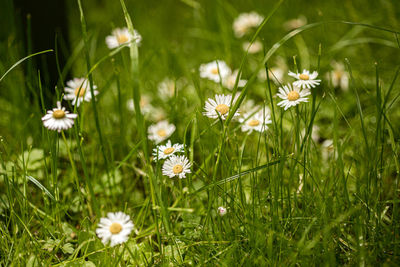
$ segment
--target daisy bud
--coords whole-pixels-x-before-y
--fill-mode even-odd
[[[225,215],[227,213],[227,209],[221,206],[222,207],[218,207],[218,213],[221,217]]]

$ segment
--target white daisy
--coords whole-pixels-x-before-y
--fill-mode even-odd
[[[287,65],[285,59],[279,56],[275,59],[275,64],[271,67],[268,68],[269,72],[269,76],[270,80],[274,82],[278,86],[282,84],[284,79],[284,76],[287,71]],[[259,80],[264,81],[268,78],[267,77],[265,69],[261,69],[258,75]]]
[[[284,29],[290,31],[288,30],[292,30],[298,28],[307,24],[307,18],[304,16],[302,15],[298,17],[299,18],[289,20],[283,24]]]
[[[176,82],[173,80],[169,78],[165,78],[163,81],[158,84],[158,92],[161,97],[166,98],[170,98],[174,96],[177,88],[176,87]]]
[[[122,212],[118,212],[116,213],[108,213],[106,218],[101,218],[96,231],[97,236],[101,239],[103,244],[107,244],[110,240],[110,246],[112,247],[118,244],[121,244],[127,241],[131,232],[134,227],[133,223],[130,219],[130,216]]]
[[[244,117],[240,118],[238,122],[242,123],[241,129],[244,133],[245,132],[249,131],[250,133],[254,130],[259,132],[263,132],[267,130],[268,128],[268,124],[270,124],[273,122],[270,120],[270,116],[269,111],[266,107],[264,110],[261,110],[255,113],[251,112],[244,115]]]
[[[310,72],[309,71],[304,69],[302,73],[294,73],[290,71],[289,71],[288,75],[298,79],[297,81],[293,82],[293,85],[303,89],[306,88],[313,88],[320,84],[321,80],[317,80],[318,72],[315,71],[310,74]]]
[[[247,51],[248,48],[248,54],[254,54],[259,52],[262,51],[263,47],[262,43],[260,41],[256,41],[251,44],[251,43],[246,41],[246,42],[243,43],[242,47],[244,51]]]
[[[164,110],[163,109],[159,107],[155,107],[150,103],[151,99],[150,97],[146,95],[142,95],[140,100],[140,104],[141,112],[146,118],[147,119],[154,121],[160,121],[165,119],[166,118],[166,114]],[[127,102],[127,109],[133,112],[135,111],[134,106],[134,100],[130,98]]]
[[[202,78],[206,78],[215,82],[218,83],[221,81],[221,78],[224,79],[231,74],[231,70],[227,64],[223,61],[219,60],[215,60],[215,61],[200,65],[199,70],[201,79]]]
[[[141,113],[145,115],[153,111],[154,108],[151,103],[152,99],[147,95],[142,95],[140,99],[139,105],[141,110]],[[127,102],[127,108],[131,111],[135,111],[134,105],[134,101],[133,99],[129,99]]]
[[[163,165],[162,170],[163,175],[170,177],[168,178],[172,178],[177,175],[180,179],[185,178],[187,173],[191,173],[190,169],[191,165],[191,164],[188,159],[184,156],[179,156],[173,155],[166,160]]]
[[[149,126],[148,131],[149,139],[153,141],[157,144],[165,140],[170,137],[175,130],[176,129],[174,125],[173,124],[169,124],[168,121],[164,120],[162,121],[161,121],[156,124]]]
[[[301,103],[302,102],[308,102],[307,96],[311,94],[310,90],[306,88],[307,89],[302,89],[295,86],[292,87],[290,84],[288,84],[281,87],[279,88],[279,92],[277,96],[284,100],[276,104],[279,106],[284,107],[284,111],[291,107]]]
[[[276,85],[280,85],[282,82],[284,77],[285,71],[282,69],[278,67],[271,67],[273,68],[269,68],[269,77],[270,81],[274,82]],[[266,81],[267,77],[265,69],[261,69],[258,74],[257,76],[260,81]]]
[[[331,79],[332,85],[335,88],[340,88],[345,91],[347,91],[349,87],[349,78],[348,74],[345,70],[345,68],[343,64],[342,63],[332,62],[331,65],[334,69],[326,75],[328,79]]]
[[[167,114],[162,108],[158,107],[156,108],[154,108],[148,115],[149,119],[154,121],[158,121],[165,120],[167,118]]]
[[[218,213],[221,217],[225,215],[227,213],[227,209],[221,206],[222,207],[218,207]]]
[[[311,137],[314,142],[317,143],[319,141],[320,137],[319,130],[320,132],[320,127],[316,125],[313,125],[312,129],[312,133]],[[308,130],[308,128],[306,128],[301,131],[301,137],[304,138],[306,133]]]
[[[228,75],[224,80],[223,78],[222,84],[227,88],[231,90],[233,89],[236,81],[236,79],[238,75],[238,70],[235,70],[232,74]],[[238,87],[243,87],[246,85],[247,81],[248,80],[240,79],[239,79],[238,83]]]
[[[72,127],[74,123],[74,119],[78,116],[77,114],[69,113],[69,111],[66,111],[64,107],[62,107],[60,102],[58,100],[57,104],[57,108],[53,108],[53,110],[49,110],[46,115],[42,117],[42,120],[45,127],[51,130],[56,130],[61,133],[61,130],[66,130]]]
[[[112,49],[117,47],[123,44],[128,43],[134,40],[139,47],[142,37],[135,29],[134,32],[134,36],[130,33],[128,28],[125,27],[121,29],[117,28],[112,31],[112,35],[107,36],[106,39],[106,43],[108,47],[108,48]]]
[[[76,105],[79,106],[82,101],[90,102],[92,98],[91,89],[90,91],[88,79],[83,78],[74,78],[74,79],[67,82],[67,87],[64,88],[65,93],[64,98],[66,100],[72,100],[72,105]],[[97,86],[93,85],[94,93],[95,97],[99,92],[96,90]]]
[[[273,67],[269,70],[270,80],[271,78],[273,82],[278,85],[282,82],[285,73],[283,69],[278,67]]]
[[[158,148],[153,149],[153,154],[156,160],[166,159],[167,158],[175,154],[175,153],[184,152],[184,145],[182,144],[174,144],[172,145],[170,140],[169,139],[166,145],[160,145],[156,147]]]
[[[333,140],[329,139],[327,139],[323,141],[321,145],[322,149],[321,154],[322,152],[322,158],[326,161],[331,158],[333,158],[334,154],[334,145]]]
[[[264,17],[255,12],[251,12],[249,13],[243,13],[241,14],[234,20],[233,25],[233,29],[236,37],[240,38],[241,37],[242,37],[249,32],[252,28],[256,28],[261,25],[264,19]]]
[[[215,100],[210,98],[206,101],[203,114],[204,115],[210,118],[217,119],[220,115],[221,119],[225,120],[229,113],[232,97],[233,96],[229,95],[225,96],[224,94],[220,95],[215,95]],[[238,116],[239,114],[237,111],[234,115],[234,116]],[[236,100],[235,98],[233,102],[237,101]]]

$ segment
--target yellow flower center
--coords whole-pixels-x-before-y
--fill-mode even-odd
[[[122,225],[116,222],[115,222],[111,224],[109,228],[110,232],[113,234],[117,234],[121,232],[122,230]]]
[[[121,44],[128,42],[129,40],[128,36],[124,35],[126,34],[120,34],[122,35],[118,35],[117,38],[118,43]]]
[[[219,74],[219,72],[218,68],[213,68],[211,71],[211,73],[215,75]]]
[[[161,137],[166,137],[167,135],[167,134],[166,130],[162,129],[161,129],[157,131],[157,135]]]
[[[173,168],[173,172],[174,174],[178,174],[182,172],[183,170],[183,166],[179,164],[175,165]]]
[[[141,108],[144,108],[148,105],[149,101],[147,99],[141,98],[139,104]]]
[[[59,109],[57,111],[56,109],[53,113],[53,117],[56,119],[61,119],[65,117],[65,112],[63,110]]]
[[[334,72],[334,77],[339,80],[340,79],[342,78],[343,74],[343,72],[339,70]]]
[[[299,77],[301,80],[309,80],[309,75],[305,74],[300,74]]]
[[[167,148],[162,152],[167,155],[172,153],[175,149],[172,147],[168,147],[170,148]]]
[[[250,126],[254,127],[259,125],[260,123],[260,121],[255,119],[253,119],[249,121],[248,124]]]
[[[83,97],[85,94],[85,89],[81,87],[77,87],[74,92],[75,96],[78,96],[78,92],[79,93],[79,97]]]
[[[226,104],[220,104],[216,106],[215,110],[217,111],[222,115],[226,114],[227,112],[228,114],[229,108]]]
[[[288,93],[287,98],[289,101],[294,101],[300,98],[300,96],[298,92],[296,91],[292,91]]]

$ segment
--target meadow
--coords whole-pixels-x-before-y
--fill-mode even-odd
[[[0,266],[343,266],[398,266],[400,262],[399,162],[400,142],[399,78],[400,64],[400,5],[394,0],[367,1],[223,0],[108,1],[104,0],[66,1],[64,6],[68,27],[68,35],[59,34],[42,51],[35,48],[31,28],[36,18],[28,16],[25,24],[13,0],[4,0],[1,7],[0,52],[0,255]],[[46,66],[47,59],[56,67]]]

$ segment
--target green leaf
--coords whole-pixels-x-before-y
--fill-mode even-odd
[[[45,243],[42,247],[42,249],[45,249],[49,251],[49,252],[53,251],[53,250],[60,242],[59,238],[54,240],[50,238],[48,239],[47,239]]]
[[[26,267],[38,267],[42,266],[39,261],[35,255],[31,255],[28,260],[26,264]]]
[[[74,251],[74,249],[71,243],[67,243],[63,245],[62,248],[61,248],[64,254],[72,254]]]

